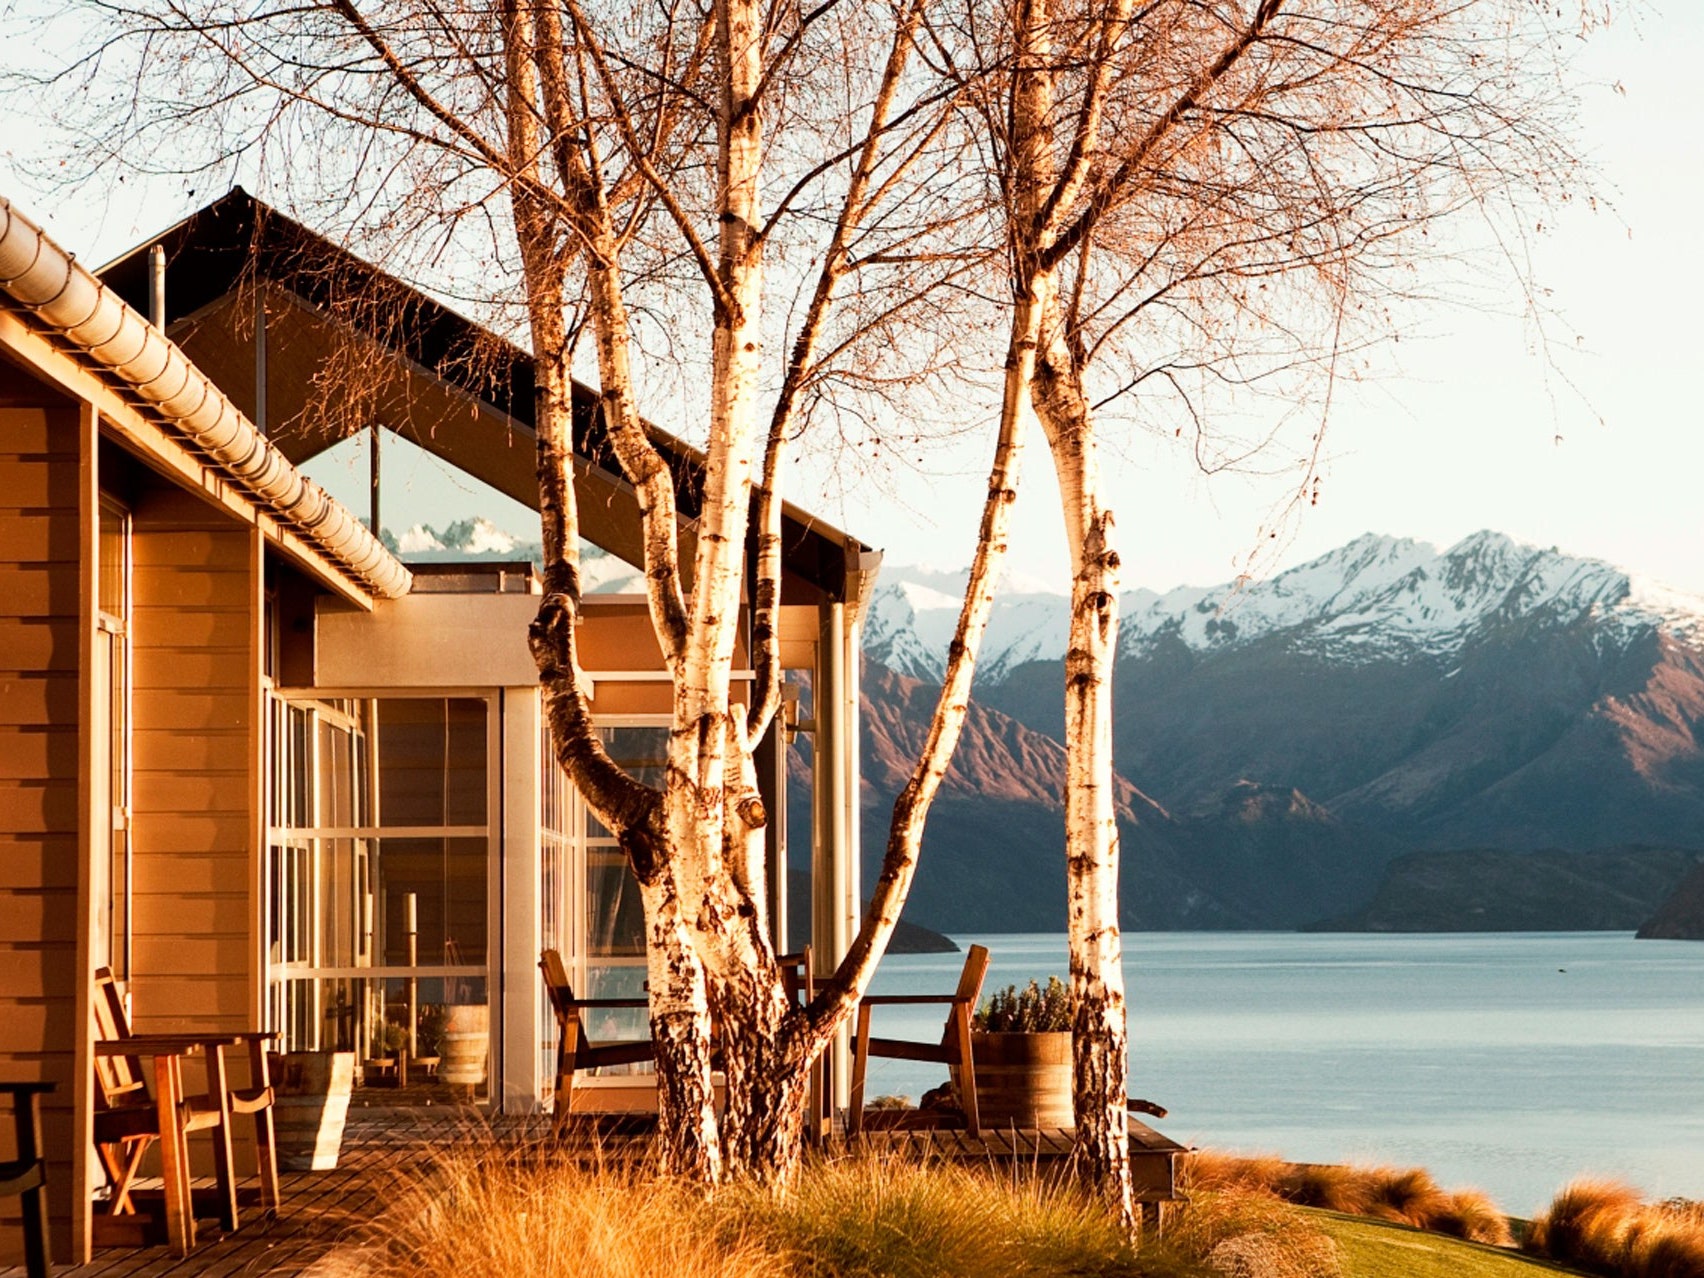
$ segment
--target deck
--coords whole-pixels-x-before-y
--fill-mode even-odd
[[[257,1191],[252,1182],[243,1198],[247,1214],[239,1231],[223,1236],[215,1220],[198,1219],[198,1246],[188,1258],[177,1258],[164,1245],[96,1250],[92,1264],[81,1269],[59,1264],[53,1272],[83,1278],[231,1278],[238,1276],[321,1274],[329,1278],[339,1270],[325,1258],[379,1212],[397,1186],[414,1181],[433,1150],[464,1142],[523,1142],[548,1133],[548,1120],[489,1118],[475,1111],[435,1106],[351,1111],[337,1170],[282,1174],[283,1209],[275,1219],[264,1219],[249,1201]],[[1071,1133],[1055,1130],[987,1132],[975,1140],[962,1130],[905,1130],[866,1132],[865,1146],[919,1158],[1045,1166],[1070,1157]],[[1180,1147],[1145,1125],[1132,1121],[1132,1163],[1142,1200],[1153,1204],[1171,1199],[1171,1164]],[[636,1158],[648,1150],[653,1124],[630,1116],[589,1123],[582,1128],[585,1150],[596,1141],[605,1155],[628,1148]],[[24,1278],[23,1268],[0,1269],[0,1278]],[[847,1143],[838,1136],[830,1148],[844,1153]]]

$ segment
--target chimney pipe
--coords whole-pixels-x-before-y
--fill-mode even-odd
[[[164,334],[166,326],[166,258],[163,244],[154,244],[149,250],[150,277],[149,310],[150,323]]]

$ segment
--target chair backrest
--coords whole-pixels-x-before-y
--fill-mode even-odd
[[[807,944],[799,951],[776,955],[776,961],[786,998],[790,1004],[808,1004],[815,996],[815,980],[812,964],[812,947]]]
[[[553,949],[545,949],[541,954],[539,965],[550,1001],[560,1026],[565,1028],[569,1020],[578,1020],[578,1013],[565,965],[559,953]]]
[[[969,947],[953,999],[953,1006],[943,1033],[943,1043],[949,1039],[953,1031],[953,1016],[959,1006],[968,1004],[971,1014],[975,1014],[990,961],[990,950],[982,945],[973,944]]]
[[[147,1099],[145,1079],[139,1059],[133,1056],[96,1056],[95,1061],[97,1107],[101,1109],[117,1108]],[[122,989],[109,967],[103,967],[96,970],[93,1006],[97,1041],[120,1041],[132,1035]]]

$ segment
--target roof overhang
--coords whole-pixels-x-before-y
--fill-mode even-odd
[[[205,367],[218,369],[231,396],[262,417],[268,439],[291,461],[301,463],[347,436],[352,423],[384,426],[529,508],[538,508],[531,355],[259,202],[240,188],[100,270],[103,280],[134,305],[144,304],[151,290],[146,247],[158,242],[166,251],[167,330]],[[574,473],[582,528],[588,539],[634,564],[644,562],[638,497],[622,473],[604,425],[595,389],[576,383],[573,389]],[[789,503],[783,506],[783,602],[844,603],[861,612],[881,558],[874,549]],[[701,503],[703,454],[654,426],[649,433],[674,472],[683,559],[690,562]],[[255,336],[259,314],[265,314],[265,358],[256,360]]]
[[[80,265],[10,202],[0,199],[0,340],[13,358],[99,412],[108,430],[144,460],[257,525],[289,555],[346,597],[365,605],[376,595],[396,597],[408,591],[409,572],[351,515],[299,472],[174,343]]]

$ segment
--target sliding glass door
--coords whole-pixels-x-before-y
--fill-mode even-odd
[[[442,1058],[447,1080],[484,1094],[490,1077],[489,1001],[497,773],[496,708],[490,696],[464,695],[314,699],[278,695],[272,702],[268,858],[268,997],[272,1027],[282,1032],[287,1050],[350,1050],[388,1082],[431,1079]]]

